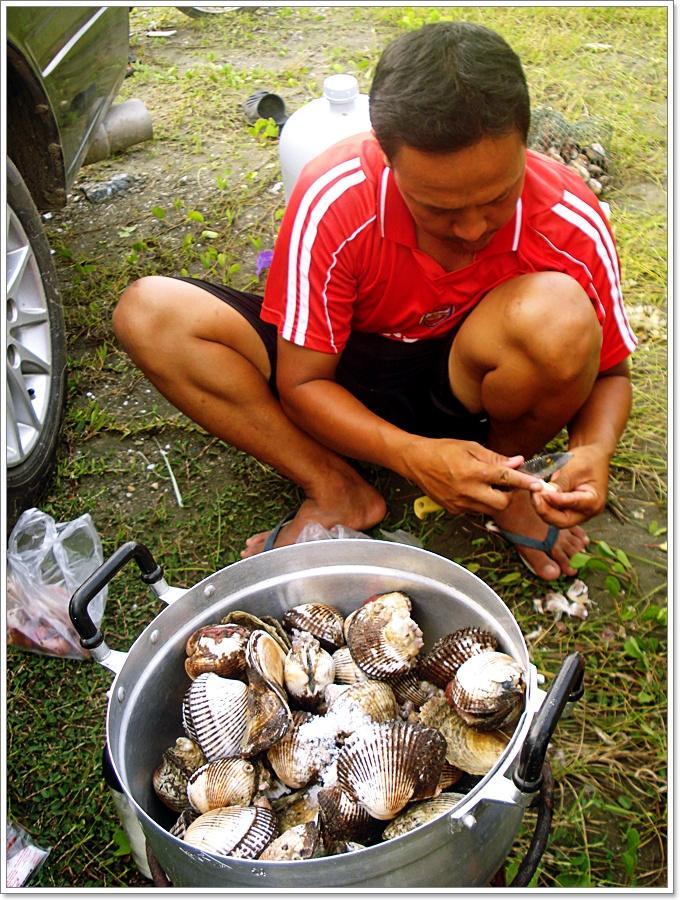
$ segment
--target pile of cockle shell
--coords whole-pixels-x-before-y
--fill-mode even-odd
[[[412,599],[397,591],[370,597],[345,618],[335,607],[319,602],[294,606],[278,619],[233,610],[217,624],[200,627],[187,641],[185,668],[192,682],[182,701],[183,735],[166,751],[153,775],[154,790],[163,803],[180,815],[169,831],[193,846],[217,855],[264,860],[299,860],[351,851],[401,835],[454,807],[464,795],[448,791],[466,772],[476,777],[491,770],[504,750],[523,706],[525,683],[522,668],[511,656],[498,651],[496,637],[477,627],[463,628],[441,637],[424,653],[422,631],[411,617]]]
[[[582,147],[572,140],[565,140],[559,144],[551,143],[542,152],[555,160],[565,164],[579,174],[591,191],[599,197],[612,182],[612,176],[608,174],[608,163],[607,154],[603,146],[598,141]]]

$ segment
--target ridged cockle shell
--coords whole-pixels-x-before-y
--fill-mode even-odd
[[[184,841],[198,848],[217,855],[255,860],[276,835],[276,816],[268,809],[260,807],[229,806],[216,809],[201,815],[188,826],[184,835]]]
[[[190,776],[187,786],[187,795],[192,808],[199,813],[204,813],[216,808],[237,805],[248,806],[252,801],[257,789],[258,776],[255,765],[250,761],[238,758],[229,758],[215,761],[202,766]]]
[[[418,670],[421,677],[443,689],[451,680],[462,663],[474,655],[489,650],[495,650],[497,646],[497,641],[494,635],[489,632],[477,627],[466,627],[445,635],[436,640],[431,649],[423,657],[419,663]]]
[[[187,797],[187,783],[191,774],[205,763],[206,759],[198,743],[186,737],[179,737],[173,746],[166,750],[163,754],[162,761],[153,773],[153,784],[155,792],[161,801],[172,810],[179,812],[189,805],[189,801]]]
[[[495,651],[488,651],[472,657],[462,664],[445,690],[447,701],[466,723],[479,729],[492,730],[509,726],[518,720],[525,689],[525,683],[522,666],[507,654]]]
[[[435,695],[423,705],[418,714],[419,721],[424,725],[437,730],[446,741],[446,761],[451,765],[473,775],[484,775],[494,767],[505,750],[510,737],[499,731],[481,731],[466,724],[449,705],[443,695]]]
[[[224,677],[238,678],[244,674],[246,665],[245,658],[245,650],[249,635],[248,630],[233,624],[206,625],[194,632],[188,640],[186,646],[187,659],[185,661],[185,670],[192,680],[204,672],[213,672]]]
[[[284,668],[285,687],[293,703],[305,709],[318,709],[324,700],[324,692],[326,687],[333,682],[335,675],[335,665],[332,656],[322,648],[318,640],[307,632],[299,632],[292,638],[292,647],[285,659]]]
[[[295,606],[286,611],[283,617],[284,626],[290,630],[295,629],[308,632],[314,636],[324,647],[332,652],[344,644],[343,625],[343,616],[336,608],[327,604],[313,602]]]
[[[392,592],[371,597],[345,620],[345,637],[353,658],[357,665],[373,679],[386,679],[406,673],[413,665],[423,645],[422,632],[410,616],[411,608],[411,599],[401,592]]]

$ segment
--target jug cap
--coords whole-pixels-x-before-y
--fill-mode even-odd
[[[330,102],[343,103],[348,102],[357,97],[359,92],[357,79],[354,76],[346,74],[336,74],[327,77],[323,82],[324,95]]]

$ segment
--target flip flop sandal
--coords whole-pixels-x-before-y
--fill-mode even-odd
[[[279,522],[269,534],[264,544],[262,553],[273,549],[276,540],[280,532],[284,526],[294,519],[297,514],[297,510],[295,510],[287,513]]]
[[[522,546],[539,550],[550,556],[559,534],[559,529],[554,525],[549,525],[548,531],[544,539],[541,540],[502,529],[493,523],[495,527],[487,529],[499,534],[510,543],[517,547]],[[538,577],[540,577],[534,569],[522,554],[518,552],[519,558],[529,571]]]

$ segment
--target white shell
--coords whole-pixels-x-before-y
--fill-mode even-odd
[[[249,859],[256,859],[274,837],[276,830],[276,817],[270,810],[260,807],[231,806],[216,809],[201,815],[188,826],[184,835],[184,841],[195,847],[217,855]]]
[[[251,761],[235,758],[218,760],[201,767],[190,776],[187,786],[187,795],[190,805],[199,813],[204,813],[216,808],[237,805],[247,806],[251,803],[257,788],[258,775],[254,765]]]
[[[247,715],[248,686],[240,681],[223,678],[213,673],[205,673],[198,676],[192,683],[185,696],[183,704],[183,717],[184,727],[189,737],[199,744],[208,761],[213,761],[220,758],[239,755],[248,724]]]

